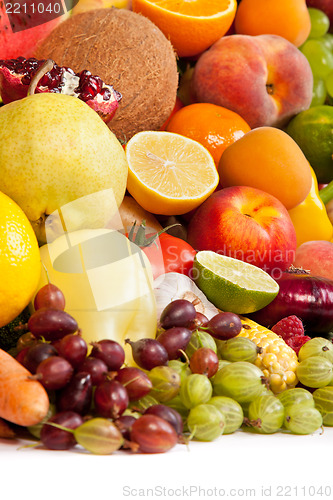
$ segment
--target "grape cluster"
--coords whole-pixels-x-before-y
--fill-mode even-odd
[[[35,310],[27,324],[28,330],[19,338],[17,358],[46,389],[50,397],[50,410],[44,421],[28,429],[48,449],[68,449],[78,444],[95,454],[112,453],[118,449],[154,453],[166,452],[178,443],[190,440],[211,441],[222,435],[250,428],[257,433],[268,434],[280,431],[298,434],[311,434],[323,425],[333,425],[333,343],[326,339],[314,337],[300,348],[297,375],[302,385],[276,395],[271,391],[263,372],[255,363],[261,350],[252,340],[238,336],[242,328],[241,318],[234,313],[220,312],[209,319],[196,311],[192,302],[183,299],[170,302],[160,315],[155,339],[144,338],[134,342],[127,338],[136,366],[126,366],[124,348],[115,340],[105,339],[87,345],[74,318],[65,312],[65,302],[60,290],[49,284],[39,290],[35,300]]]
[[[333,104],[333,34],[329,33],[330,21],[327,15],[319,9],[309,8],[311,23],[311,31],[308,38],[305,42],[299,49],[306,57],[311,67],[314,78],[313,98],[311,106],[323,105],[324,103]]]

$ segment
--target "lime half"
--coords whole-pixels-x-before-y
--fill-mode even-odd
[[[279,286],[275,280],[267,273],[261,269],[251,264],[211,251],[199,251],[196,255],[193,268],[193,279],[197,285],[211,302],[218,308],[223,311],[233,312],[237,314],[246,314],[254,312],[268,305],[276,296],[279,290]]]

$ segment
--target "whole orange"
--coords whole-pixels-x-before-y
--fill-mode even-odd
[[[221,106],[209,103],[195,103],[182,108],[172,116],[167,126],[167,131],[183,135],[199,142],[210,152],[217,166],[224,150],[230,145],[242,137],[252,129],[241,116],[234,112]]]

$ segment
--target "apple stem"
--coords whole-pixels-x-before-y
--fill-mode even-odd
[[[31,80],[27,93],[27,97],[34,94],[39,81],[47,72],[51,71],[54,66],[55,62],[51,59],[47,59],[44,64],[40,67],[34,76]]]
[[[333,199],[333,179],[327,186],[323,188],[319,191],[319,195],[321,199],[325,205],[330,201]]]

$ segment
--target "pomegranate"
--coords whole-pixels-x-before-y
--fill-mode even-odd
[[[34,58],[25,59],[23,56],[16,59],[0,60],[0,94],[4,104],[21,99],[32,93],[43,93],[47,92],[60,93],[74,96],[82,100],[98,113],[107,124],[114,115],[118,107],[118,103],[122,96],[110,85],[105,84],[100,77],[92,75],[88,70],[84,70],[79,73],[75,73],[71,68],[59,66],[51,60],[38,60]]]

